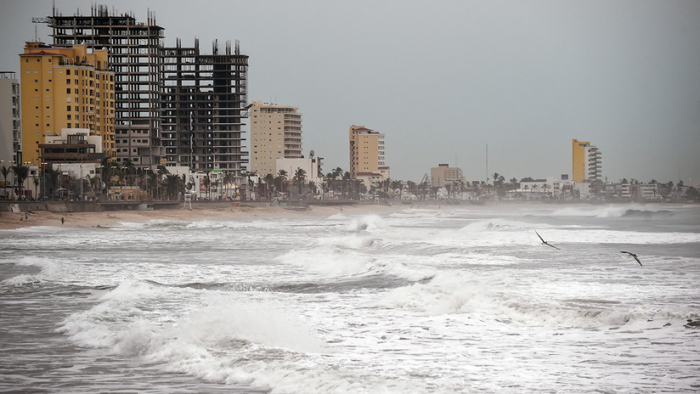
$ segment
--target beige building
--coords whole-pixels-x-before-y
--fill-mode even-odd
[[[20,91],[20,86],[14,72],[0,72],[0,166],[11,166],[10,162],[19,160],[21,163],[22,159],[15,156],[16,152],[20,151],[21,142]]]
[[[374,182],[381,181],[388,179],[390,174],[390,169],[385,162],[385,135],[362,126],[358,126],[352,125],[349,130],[350,162],[350,169],[351,179],[360,180],[369,188]]]
[[[81,128],[88,129],[90,134],[100,136],[102,140],[102,150],[111,157],[115,157],[115,127],[114,74],[109,68],[107,50],[96,50],[89,54],[87,45],[78,45],[71,47],[52,47],[39,42],[27,42],[24,53],[20,54],[21,82],[22,143],[23,161],[37,165],[41,164],[39,145],[45,143],[46,136],[55,135],[62,129]]]
[[[442,187],[448,185],[453,186],[461,184],[466,186],[466,179],[463,177],[461,168],[455,167],[451,167],[447,164],[439,164],[438,167],[431,167],[431,186],[436,187]]]
[[[276,175],[277,171],[276,164],[277,160],[282,158],[291,159],[302,157],[302,114],[297,112],[297,107],[263,103],[259,101],[253,101],[250,111],[251,136],[250,149],[250,171],[262,176],[269,174]]]

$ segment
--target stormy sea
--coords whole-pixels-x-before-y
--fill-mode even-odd
[[[0,231],[0,392],[45,393],[582,393],[700,393],[700,206],[687,205],[497,205],[479,206],[402,206],[387,214],[350,214],[341,210],[327,215],[306,215],[230,221],[176,221],[124,222],[107,228],[31,227]]]

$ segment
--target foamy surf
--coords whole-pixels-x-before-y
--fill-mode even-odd
[[[328,217],[300,216],[285,219],[161,221],[115,226],[107,230],[88,229],[13,231],[0,240],[0,296],[2,339],[6,351],[0,361],[3,376],[20,392],[64,386],[83,394],[104,386],[104,391],[162,392],[303,393],[608,392],[695,392],[700,349],[697,281],[700,276],[698,207],[594,206],[531,205],[514,212],[504,205],[474,208],[408,209],[384,215],[334,214]],[[619,250],[638,252],[643,267]],[[536,231],[560,251],[542,244]],[[51,373],[32,374],[33,369]]]

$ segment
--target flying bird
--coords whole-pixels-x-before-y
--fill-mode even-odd
[[[638,262],[640,266],[643,266],[637,255],[637,254],[632,253],[627,251],[622,251],[619,253],[625,253],[631,256]]]
[[[558,250],[560,250],[559,248],[555,246],[550,244],[541,237],[537,231],[535,231],[538,236],[542,242],[542,243],[546,245],[554,248]]]

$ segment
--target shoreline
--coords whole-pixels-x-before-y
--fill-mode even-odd
[[[314,206],[306,210],[287,209],[279,206],[247,206],[222,208],[218,207],[209,207],[197,208],[190,210],[185,208],[154,210],[122,210],[95,212],[60,212],[44,211],[22,212],[0,212],[0,230],[10,230],[28,227],[44,226],[63,227],[86,227],[105,228],[123,222],[132,222],[141,223],[153,220],[192,221],[203,220],[248,220],[256,218],[284,218],[304,216],[330,216],[337,213],[358,214],[379,214],[395,212],[410,208],[410,206],[402,205],[363,204],[359,205]],[[65,220],[62,225],[61,218]]]
[[[224,207],[215,205],[195,207],[191,210],[184,208],[145,210],[122,210],[71,212],[42,211],[15,212],[0,212],[0,230],[11,230],[38,226],[107,228],[116,224],[125,222],[142,223],[154,220],[188,221],[209,220],[249,220],[257,218],[280,218],[329,216],[339,213],[354,215],[384,214],[414,209],[443,209],[498,210],[503,209],[512,210],[531,209],[539,207],[551,207],[584,206],[593,207],[601,205],[577,204],[548,204],[522,202],[514,203],[474,204],[474,205],[434,203],[402,204],[357,204],[335,205],[312,205],[307,209],[291,209],[263,204]],[[610,206],[659,205],[641,203],[603,204]],[[663,205],[684,206],[688,204],[667,203]],[[61,218],[66,219],[62,225]]]

